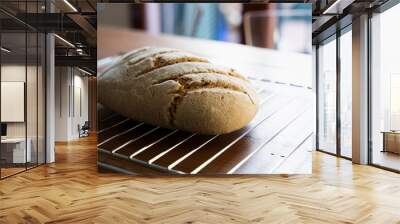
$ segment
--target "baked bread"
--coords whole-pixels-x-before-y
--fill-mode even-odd
[[[148,123],[165,128],[178,129],[201,134],[219,134],[228,133],[241,128],[251,121],[257,111],[258,101],[255,90],[251,86],[247,79],[233,70],[212,64],[208,60],[183,51],[173,49],[149,47],[145,47],[126,54],[98,77],[98,101],[112,110],[132,119]]]

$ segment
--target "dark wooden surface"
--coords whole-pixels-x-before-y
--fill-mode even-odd
[[[279,173],[304,173],[311,170],[303,167],[311,167],[311,158],[311,143],[313,131],[311,91],[307,88],[293,87],[289,85],[253,80],[253,82],[261,82],[265,88],[260,94],[262,104],[256,116],[246,127],[229,134],[214,136],[200,135],[177,130],[171,130],[158,127],[131,120],[112,112],[105,118],[100,118],[99,126],[101,128],[98,134],[99,161],[134,173],[145,174],[163,173],[200,174],[256,174]],[[129,162],[135,164],[128,166]],[[300,166],[299,170],[293,169]],[[143,168],[137,170],[138,166]],[[287,167],[286,171],[281,169]],[[149,168],[153,172],[148,172]]]
[[[261,105],[255,118],[245,127],[232,133],[218,136],[208,136],[161,128],[128,119],[104,108],[99,113],[98,151],[99,157],[99,166],[107,169],[124,170],[128,173],[149,174],[201,174],[205,175],[220,174],[260,174],[283,173],[311,173],[311,155],[314,127],[314,94],[308,85],[301,85],[296,78],[292,82],[285,76],[287,69],[283,67],[282,61],[276,62],[273,69],[270,61],[266,62],[261,56],[282,60],[283,53],[240,45],[168,36],[153,36],[138,32],[132,32],[125,30],[99,29],[99,58],[110,56],[136,47],[152,45],[174,47],[197,52],[207,47],[207,57],[217,58],[221,57],[221,51],[232,52],[236,55],[240,54],[244,61],[251,60],[254,66],[249,70],[249,77],[254,85],[258,90],[261,100]],[[300,61],[308,61],[297,54],[286,54],[289,61],[299,59],[294,65]],[[234,62],[232,55],[226,54],[224,61]],[[112,45],[110,41],[115,36],[121,37],[116,44]],[[262,75],[262,72],[274,70],[274,75]],[[304,65],[298,65],[298,71],[305,71]],[[102,164],[111,165],[105,168]],[[105,67],[101,65],[100,71]],[[258,71],[252,73],[252,69]]]

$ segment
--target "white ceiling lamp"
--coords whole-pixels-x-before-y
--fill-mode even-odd
[[[83,50],[79,48],[77,49],[76,50],[77,54],[79,55],[83,55]]]
[[[0,48],[2,52],[3,51],[7,53],[10,53],[12,51],[6,48],[2,47]]]
[[[69,8],[71,8],[74,12],[78,12],[78,10],[67,0],[63,0],[65,4],[69,6]]]
[[[53,35],[63,42],[69,46],[73,48],[75,48],[75,45],[65,39],[60,36],[56,34]]]

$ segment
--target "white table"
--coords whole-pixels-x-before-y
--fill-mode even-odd
[[[31,160],[31,145],[32,143],[30,138],[27,138],[26,141],[28,143],[25,152],[25,138],[4,138],[6,139],[1,139],[2,150],[4,150],[4,147],[13,147],[12,150],[13,151],[12,156],[12,163],[21,163],[30,162]]]

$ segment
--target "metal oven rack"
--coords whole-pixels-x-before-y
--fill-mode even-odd
[[[313,105],[314,99],[311,89],[302,86],[263,79],[250,78],[261,96],[261,105],[256,117],[245,127],[230,134],[210,136],[176,130],[171,130],[135,121],[103,108],[99,112],[98,151],[98,164],[99,170],[115,171],[130,174],[201,174],[205,175],[224,174],[236,174],[311,173],[311,154],[314,132],[314,126],[313,115],[315,110]]]

